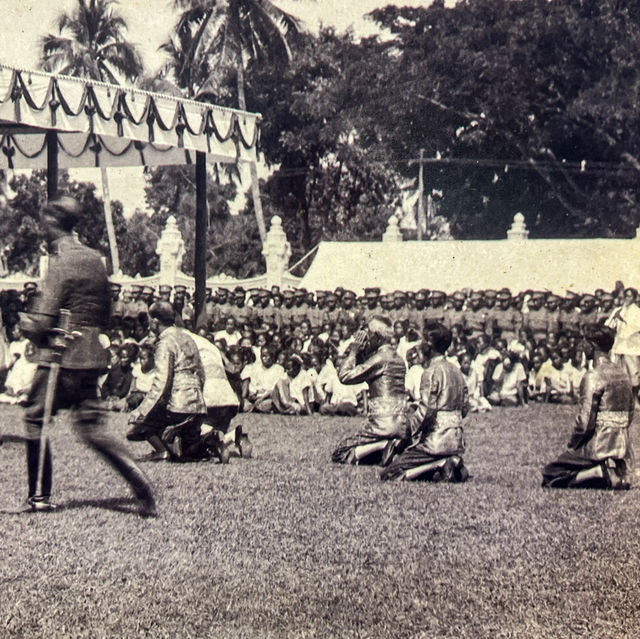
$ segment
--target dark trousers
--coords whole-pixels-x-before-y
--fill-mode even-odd
[[[587,459],[575,453],[571,450],[568,450],[563,453],[553,462],[545,466],[542,472],[543,478],[542,487],[565,488],[577,487],[588,488],[609,488],[610,485],[607,479],[607,474],[603,462]],[[603,477],[599,477],[589,478],[585,481],[579,481],[578,476],[580,472],[596,468],[598,466],[602,466]],[[622,459],[615,464],[624,464]]]
[[[83,370],[61,369],[59,375],[53,403],[52,416],[62,409],[70,409],[72,413],[73,425],[84,443],[101,455],[129,484],[138,499],[147,500],[152,499],[152,489],[142,472],[123,447],[105,434],[103,428],[104,414],[97,392],[97,382],[101,372],[97,370]],[[38,367],[26,404],[25,419],[27,445],[28,497],[36,496],[38,480],[38,462],[40,450],[40,436],[43,423],[46,391],[49,375],[49,367]],[[47,444],[44,462],[41,496],[51,496],[53,472],[51,451]]]
[[[200,441],[200,430],[204,415],[199,414],[175,413],[166,410],[162,407],[157,407],[141,421],[134,424],[127,433],[127,440],[132,441],[145,441],[156,435],[162,438],[165,431],[172,430],[176,437],[180,436],[182,449],[186,449]]]

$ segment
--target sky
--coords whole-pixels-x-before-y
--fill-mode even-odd
[[[40,38],[47,33],[57,33],[57,17],[63,12],[71,12],[77,5],[77,0],[1,0],[3,17],[0,23],[0,63],[24,69],[34,69],[38,67]],[[340,32],[352,28],[357,36],[366,36],[375,32],[375,25],[362,16],[378,7],[393,4],[408,6],[428,6],[432,0],[275,0],[275,4],[302,19],[309,30],[316,31],[320,25],[333,26]],[[171,0],[122,0],[116,8],[128,24],[128,39],[138,47],[149,73],[157,71],[162,63],[162,56],[158,52],[159,45],[167,39],[176,19]],[[130,215],[138,208],[144,209],[144,180],[140,168],[109,169],[111,197],[123,203],[126,215]],[[71,172],[72,178],[99,183],[99,172],[91,169]]]

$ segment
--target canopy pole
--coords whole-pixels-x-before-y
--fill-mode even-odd
[[[196,194],[195,244],[194,267],[195,288],[194,303],[195,318],[199,318],[204,307],[206,294],[206,267],[208,224],[206,153],[197,151],[195,168]]]
[[[56,197],[58,190],[58,135],[56,130],[48,130],[46,133],[47,157],[47,197],[50,200]]]

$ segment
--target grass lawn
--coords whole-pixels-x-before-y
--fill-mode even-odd
[[[360,427],[361,419],[241,416],[254,444],[254,460],[232,459],[227,467],[213,462],[186,465],[145,464],[158,493],[159,518],[140,520],[123,482],[76,441],[64,416],[56,422],[54,437],[55,496],[66,508],[53,514],[0,514],[2,549],[0,604],[0,637],[133,637],[299,638],[303,637],[404,638],[636,638],[640,636],[640,492],[556,491],[540,489],[540,467],[562,452],[571,430],[573,407],[533,406],[527,409],[500,410],[467,419],[465,461],[473,477],[464,485],[381,483],[377,468],[332,466],[329,454],[340,439]],[[0,450],[3,486],[0,509],[16,508],[25,496],[24,447],[7,442]],[[0,432],[21,432],[21,409],[4,406],[0,408]],[[108,427],[123,438],[127,416],[112,414]],[[146,452],[145,444],[136,444],[135,454]]]

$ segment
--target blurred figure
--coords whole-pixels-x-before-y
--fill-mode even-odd
[[[46,438],[41,443],[41,432],[45,418],[47,390],[55,380],[51,376],[56,351],[62,350],[59,360],[60,370],[54,390],[52,415],[61,409],[72,408],[74,426],[84,442],[103,457],[129,484],[138,499],[141,516],[156,516],[156,508],[152,489],[141,471],[121,446],[107,436],[102,428],[104,414],[97,390],[98,377],[107,369],[107,356],[99,337],[109,327],[111,304],[111,293],[106,271],[100,255],[84,246],[73,237],[72,232],[84,213],[78,201],[68,196],[50,200],[42,211],[41,220],[52,254],[40,297],[36,299],[32,309],[21,316],[22,331],[40,347],[38,365],[26,404],[25,418],[27,433],[27,461],[29,492],[28,505],[33,512],[49,512],[57,507],[51,501],[53,473],[51,452]],[[69,312],[69,330],[74,338],[64,349],[58,349],[52,331],[60,321],[62,309]],[[44,464],[40,469],[41,445],[47,446],[43,452]]]

